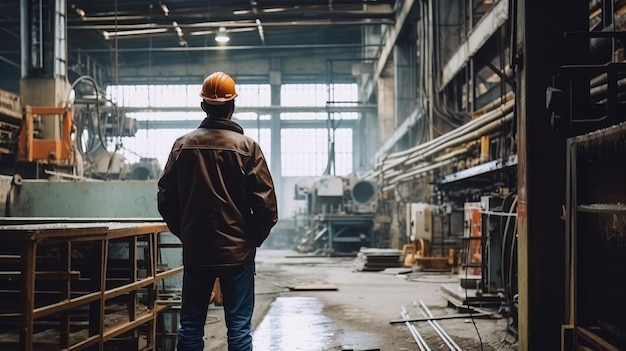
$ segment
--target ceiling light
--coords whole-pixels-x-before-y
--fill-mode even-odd
[[[75,11],[75,12],[79,17],[84,18],[86,16],[86,12],[81,8],[78,7],[74,4],[71,5],[71,6]]]
[[[131,36],[142,35],[161,33],[168,31],[166,28],[154,28],[152,29],[129,30],[125,31],[111,32],[103,31],[104,40],[108,40],[114,37],[118,37],[119,38]]]
[[[169,14],[169,10],[167,6],[163,3],[161,3],[161,8],[165,16],[168,16]]]
[[[230,39],[226,32],[226,31],[225,27],[220,27],[218,32],[214,40],[220,43],[225,43],[229,41]]]
[[[181,37],[183,36],[183,32],[181,28],[176,21],[173,21],[172,23],[179,37]]]
[[[267,9],[263,9],[262,12],[269,13],[281,12],[286,11],[286,8],[265,8]]]

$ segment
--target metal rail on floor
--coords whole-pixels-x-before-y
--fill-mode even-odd
[[[420,350],[421,351],[431,351],[431,349],[430,349],[421,335],[414,326],[409,320],[408,314],[405,308],[402,305],[401,310],[401,314],[403,318],[405,321],[405,323],[416,342]]]
[[[451,351],[463,351],[450,336],[436,321],[432,320],[426,320],[448,347]],[[413,301],[414,307],[425,317],[430,318],[434,317],[428,308],[421,299],[418,304],[416,301]]]

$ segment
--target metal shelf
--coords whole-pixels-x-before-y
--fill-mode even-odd
[[[617,213],[626,213],[626,205],[622,204],[594,204],[590,205],[577,205],[577,211],[583,213],[596,213],[600,214],[604,213],[608,214]]]
[[[169,231],[164,222],[100,222],[82,223],[66,222],[0,225],[0,254],[4,259],[0,261],[0,276],[10,274],[13,278],[0,293],[0,349],[32,351],[45,343],[45,347],[72,350],[81,350],[90,347],[100,350],[106,350],[106,343],[126,334],[125,341],[143,348],[156,349],[157,334],[156,329],[157,315],[168,307],[157,305],[159,284],[162,280],[182,272],[182,266],[164,270],[159,258],[159,236]],[[40,279],[53,270],[58,280]],[[115,249],[120,246],[127,248],[123,254]],[[45,258],[54,257],[52,268]],[[12,274],[17,270],[19,275]]]
[[[508,157],[488,162],[469,168],[442,177],[436,182],[439,184],[447,184],[463,180],[482,175],[501,170],[517,165],[518,159],[517,155],[512,155]]]

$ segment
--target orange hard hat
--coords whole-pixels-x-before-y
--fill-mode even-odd
[[[203,100],[210,104],[221,104],[234,99],[237,95],[235,88],[235,83],[231,76],[223,72],[215,72],[205,78],[205,79],[202,85],[202,89],[200,95]]]

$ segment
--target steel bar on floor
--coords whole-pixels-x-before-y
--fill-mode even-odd
[[[428,320],[429,325],[431,326],[444,342],[452,351],[462,351],[462,350],[437,322],[432,320]],[[414,300],[413,303],[416,309],[425,317],[429,317],[431,318],[434,316],[432,314],[423,302],[420,299],[421,308]]]
[[[405,308],[402,305],[401,309],[401,312],[402,316],[406,321],[405,323],[416,342],[420,350],[421,351],[431,351],[431,350],[428,346],[423,338],[417,330],[409,321],[408,314]]]

